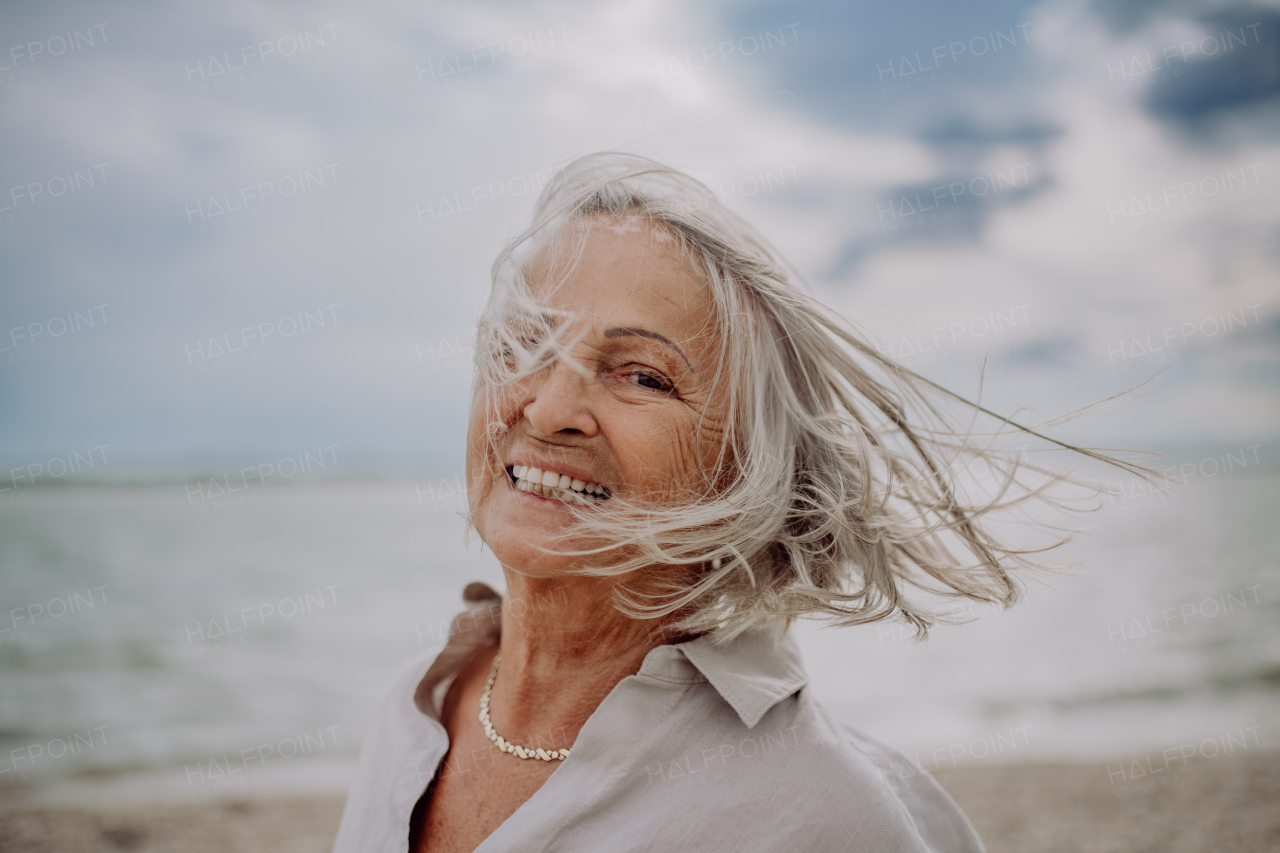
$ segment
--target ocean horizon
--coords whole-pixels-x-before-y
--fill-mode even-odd
[[[146,485],[65,483],[22,487],[0,495],[0,548],[4,597],[0,618],[0,792],[27,800],[162,799],[345,791],[375,703],[397,667],[439,648],[467,581],[503,586],[499,565],[476,538],[465,545],[461,477],[235,483],[201,471]],[[1280,747],[1280,628],[1276,565],[1280,475],[1253,465],[1244,471],[1190,477],[1174,494],[1119,486],[1068,550],[1073,570],[1028,580],[1026,600],[1008,611],[973,603],[921,644],[898,622],[836,629],[796,624],[813,691],[832,712],[932,769],[982,762],[1085,761],[1113,767],[1189,748],[1198,755]]]

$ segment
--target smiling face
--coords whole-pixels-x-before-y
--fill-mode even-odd
[[[716,351],[711,293],[668,234],[630,216],[623,222],[594,218],[575,225],[584,240],[575,261],[553,254],[536,258],[528,274],[533,297],[549,309],[574,312],[565,330],[568,354],[512,386],[497,388],[481,384],[474,395],[468,431],[467,480],[471,517],[482,538],[505,567],[533,576],[548,576],[584,563],[585,558],[545,554],[537,546],[565,550],[603,544],[568,540],[562,534],[574,521],[568,502],[589,508],[617,497],[641,504],[672,506],[705,489],[706,473],[720,454],[726,420],[724,394],[712,390]],[[494,419],[506,427],[495,446],[487,439]],[[569,269],[567,276],[550,272]]]

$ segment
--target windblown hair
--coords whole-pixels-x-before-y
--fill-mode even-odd
[[[589,219],[625,228],[642,221],[661,240],[673,239],[708,287],[716,310],[710,339],[717,342],[714,387],[728,399],[729,418],[719,455],[700,483],[674,506],[638,505],[617,496],[587,511],[577,510],[574,536],[605,544],[588,551],[561,551],[591,556],[585,573],[610,577],[640,570],[645,584],[620,587],[615,604],[633,618],[670,617],[671,629],[724,641],[764,623],[810,616],[849,626],[898,616],[915,627],[919,635],[948,615],[914,600],[910,587],[957,599],[1010,605],[1021,595],[1012,571],[1040,566],[1032,557],[1049,548],[1022,549],[995,535],[995,513],[1055,501],[1053,486],[1080,482],[1034,463],[1008,439],[1029,439],[1079,453],[1146,477],[1147,469],[1052,439],[953,394],[884,356],[846,320],[811,296],[798,276],[754,229],[724,206],[705,185],[671,168],[635,155],[603,153],[584,156],[558,171],[538,199],[531,226],[507,245],[493,263],[493,293],[478,325],[475,394],[485,394],[527,379],[567,353],[566,323],[543,324],[538,318],[557,313],[537,304],[529,284],[538,259],[575,257]],[[511,426],[495,414],[488,425],[492,444]],[[975,488],[967,473],[982,466],[990,488]],[[983,433],[974,428],[980,419],[994,425]],[[565,274],[562,264],[537,276]]]

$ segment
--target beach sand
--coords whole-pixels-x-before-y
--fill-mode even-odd
[[[1255,752],[1189,762],[1166,771],[1112,784],[1107,765],[1029,765],[1002,767],[962,767],[933,774],[965,811],[991,853],[1147,853],[1269,853],[1280,850],[1280,752]],[[1116,760],[1109,766],[1117,770],[1122,764]],[[1131,772],[1133,758],[1125,762]]]
[[[1113,786],[1106,765],[1029,765],[998,767],[971,766],[939,771],[935,775],[968,814],[991,853],[1145,853],[1218,853],[1280,851],[1280,753],[1258,752],[1201,761]],[[8,853],[116,851],[256,851],[264,853],[324,853],[330,849],[343,806],[341,797],[310,797],[200,803],[135,805],[107,807],[0,807],[0,849]]]

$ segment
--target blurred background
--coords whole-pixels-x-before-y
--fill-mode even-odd
[[[963,764],[1075,761],[1105,796],[1130,797],[1170,757],[1204,761],[1280,747],[1280,496],[1276,449],[1280,420],[1280,5],[1254,2],[708,3],[626,0],[614,3],[7,3],[0,12],[0,792],[24,803],[344,792],[376,699],[398,665],[437,646],[469,579],[501,584],[499,568],[478,542],[463,543],[462,455],[474,329],[496,251],[525,224],[539,190],[557,167],[586,152],[620,148],[691,172],[769,236],[819,295],[910,368],[1001,411],[1044,422],[1152,379],[1138,400],[1070,423],[1056,434],[1089,444],[1157,449],[1179,488],[1162,492],[1121,476],[1070,552],[1076,573],[1030,586],[1027,603],[1004,613],[973,607],[971,624],[941,629],[923,646],[891,623],[839,631],[800,627],[813,689],[833,710],[937,772]]]

